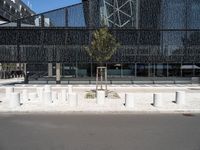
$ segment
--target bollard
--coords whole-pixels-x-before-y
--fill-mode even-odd
[[[29,101],[33,101],[37,99],[37,93],[29,93],[28,96],[29,97]]]
[[[21,101],[23,103],[27,102],[29,98],[28,97],[28,91],[27,90],[23,90],[22,92]]]
[[[179,105],[184,105],[185,103],[185,92],[183,91],[177,91],[176,94],[176,103]]]
[[[6,99],[9,100],[10,98],[10,94],[13,93],[14,93],[14,87],[6,87]]]
[[[126,93],[125,96],[125,107],[128,108],[133,108],[134,106],[134,94],[132,93]]]
[[[61,92],[61,98],[64,103],[67,99],[67,93],[65,89],[64,88]]]
[[[156,107],[161,107],[162,105],[162,97],[161,93],[154,93],[153,96],[153,105]]]
[[[10,94],[10,98],[9,102],[10,108],[15,108],[20,106],[20,93],[12,93]]]
[[[43,96],[44,88],[42,87],[38,87],[37,90],[37,94],[40,101],[44,100],[43,99]]]
[[[44,98],[45,104],[49,104],[52,103],[52,97],[51,92],[46,92],[45,90],[44,94]]]
[[[69,103],[71,107],[76,107],[78,104],[78,98],[76,93],[70,93],[68,94],[69,98]]]
[[[58,96],[57,92],[52,92],[52,103],[53,103],[58,100]]]
[[[100,105],[104,105],[105,99],[105,91],[99,90],[97,92],[97,104]]]
[[[44,89],[46,89],[43,91],[47,92],[51,92],[51,90],[52,90],[50,85],[45,85]]]
[[[73,92],[72,87],[72,85],[68,85],[68,93],[72,93]]]

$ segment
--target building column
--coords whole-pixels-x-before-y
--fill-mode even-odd
[[[122,78],[123,76],[123,64],[121,64],[120,72],[121,76]]]
[[[93,77],[93,65],[91,61],[90,66],[90,77]]]
[[[135,69],[134,67],[135,71],[135,77],[137,77],[137,63],[135,63]]]
[[[151,65],[149,62],[148,67],[148,77],[152,76],[151,75],[151,67],[150,69]]]
[[[29,73],[27,71],[27,63],[23,63],[23,67],[24,77],[24,83],[27,84],[28,84],[29,80]]]
[[[3,68],[2,67],[2,63],[0,63],[0,70],[1,72]]]
[[[25,76],[27,73],[27,64],[25,62],[23,65],[23,69]]]
[[[181,65],[180,69],[181,73],[181,77],[183,77],[183,72],[182,67],[182,63],[181,61]]]
[[[195,77],[195,63],[193,63],[193,69],[192,76]]]
[[[17,63],[16,65],[16,69],[14,70],[20,70],[20,63]]]
[[[61,82],[61,64],[60,63],[56,63],[56,84],[60,84]]]
[[[139,29],[139,20],[140,16],[139,18],[140,14],[140,1],[138,0],[136,0],[136,13],[135,11],[136,15],[136,29]]]
[[[78,65],[76,61],[76,67],[75,74],[76,72],[75,77],[78,78]]]
[[[53,75],[53,67],[52,63],[48,63],[48,77],[52,77]]]
[[[169,63],[167,63],[167,77],[169,77]]]

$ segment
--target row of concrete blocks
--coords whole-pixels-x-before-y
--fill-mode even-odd
[[[178,105],[184,105],[185,103],[185,92],[183,91],[177,91],[175,95],[175,103]],[[162,95],[161,93],[154,93],[153,96],[153,106],[158,107],[162,107],[163,105],[162,100],[163,102]],[[134,106],[134,99],[135,95],[132,93],[127,93],[125,99],[125,106],[128,108],[133,108]]]
[[[20,105],[26,101],[34,100],[38,97],[40,100],[45,102],[45,104],[49,104],[53,103],[58,99],[63,101],[64,102],[68,100],[70,105],[74,107],[78,105],[78,98],[77,94],[72,92],[72,86],[68,86],[68,93],[66,90],[62,90],[60,94],[59,92],[59,97],[58,94],[56,92],[52,92],[51,87],[52,86],[46,85],[44,88],[40,87],[37,88],[37,93],[30,93],[28,94],[27,90],[23,90],[23,92],[21,93],[14,92],[14,88],[12,87],[10,87],[6,88],[6,98],[9,102],[10,107],[12,108],[20,106]],[[133,93],[126,93],[125,98],[125,107],[129,108],[133,108],[134,106],[134,100],[135,94]],[[185,92],[183,91],[177,91],[176,94],[175,102],[180,105],[184,105],[185,103]],[[162,94],[160,93],[154,93],[153,96],[153,105],[156,107],[162,107]],[[103,106],[105,102],[105,91],[97,91],[97,104]]]
[[[78,96],[77,94],[72,92],[72,86],[69,85],[68,88],[68,93],[67,91],[63,89],[59,94],[56,92],[52,92],[51,87],[49,86],[45,86],[44,88],[40,87],[37,88],[37,93],[29,93],[29,95],[27,90],[23,90],[22,93],[18,92],[14,92],[14,88],[12,87],[7,87],[6,90],[6,99],[9,103],[10,108],[14,108],[18,107],[22,104],[27,101],[33,101],[37,99],[37,98],[45,102],[43,103],[47,105],[53,103],[58,99],[63,101],[64,102],[69,101],[70,106],[74,107],[78,106]],[[105,91],[97,91],[97,104],[102,105],[104,104],[105,100]]]
[[[126,93],[125,96],[125,107],[128,108],[134,108],[134,100],[135,94],[133,93]],[[179,105],[184,105],[185,103],[185,92],[183,91],[177,91],[175,97],[175,102]],[[154,93],[153,96],[153,105],[156,107],[161,107],[163,106],[162,101],[162,94],[160,93]],[[98,91],[97,94],[97,102],[99,105],[103,105],[105,100],[105,91]]]
[[[6,99],[9,103],[10,108],[13,108],[18,107],[22,104],[29,101],[34,101],[37,99],[38,99],[45,104],[48,104],[46,105],[53,103],[57,100],[61,100],[64,102],[66,102],[68,99],[69,101],[70,106],[76,106],[78,103],[78,98],[77,94],[72,92],[72,87],[70,84],[68,87],[68,93],[66,89],[64,89],[60,92],[62,93],[53,92],[51,86],[47,85],[44,87],[39,87],[37,88],[37,92],[33,93],[28,93],[28,92],[25,88],[21,93],[19,92],[14,92],[14,87],[7,87],[6,90]]]

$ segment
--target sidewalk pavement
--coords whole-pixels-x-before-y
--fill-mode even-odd
[[[148,113],[200,113],[200,86],[198,85],[146,85],[130,86],[126,85],[122,86],[108,86],[109,90],[116,92],[121,97],[116,99],[106,98],[104,105],[98,105],[96,99],[85,99],[86,92],[90,90],[95,89],[95,85],[91,86],[83,85],[79,86],[75,85],[77,86],[73,86],[73,92],[77,93],[78,97],[78,106],[72,107],[69,103],[69,98],[65,101],[59,100],[56,98],[53,103],[47,103],[42,99],[38,98],[30,101],[26,101],[19,107],[10,109],[9,104],[10,99],[6,99],[5,92],[5,87],[0,87],[0,112],[24,112],[32,113],[39,112],[50,113],[54,113],[61,112],[59,113],[72,112],[89,112],[94,113],[92,112],[103,113],[109,112],[118,113],[138,113],[136,112]],[[42,85],[19,85],[15,87],[15,92],[22,92],[23,89],[27,89],[29,93],[37,93],[37,87],[42,87]],[[186,91],[186,96],[185,100],[187,102],[183,105],[178,105],[175,101],[175,91]],[[126,108],[124,104],[125,104],[125,93],[134,93],[134,108]],[[162,106],[156,107],[152,105],[153,101],[153,93],[161,93],[162,97]],[[52,85],[52,91],[59,93],[61,92],[61,89],[67,89],[68,87],[64,85]]]

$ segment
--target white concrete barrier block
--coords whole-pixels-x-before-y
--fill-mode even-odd
[[[37,93],[30,93],[28,94],[29,100],[30,101],[35,101],[37,98]]]
[[[45,104],[51,104],[52,102],[52,96],[51,92],[46,92],[45,90],[44,94],[44,98]]]
[[[14,93],[14,87],[6,87],[6,99],[9,100],[10,98],[10,94],[13,93]]]
[[[71,107],[75,107],[78,106],[78,97],[76,93],[69,93],[68,95],[69,99],[69,103]]]
[[[58,100],[58,96],[57,92],[52,92],[52,103],[56,102]]]
[[[66,102],[67,100],[67,92],[64,88],[61,92],[61,98],[63,102]]]
[[[72,85],[68,85],[68,93],[72,93],[73,91],[73,90],[72,87],[73,89]]]
[[[179,105],[184,105],[185,103],[185,91],[177,91],[176,94],[176,103]]]
[[[99,90],[97,90],[97,104],[100,105],[104,105],[105,101],[105,91]]]
[[[37,90],[37,94],[40,101],[43,101],[44,89],[43,87],[38,87]]]
[[[28,91],[26,89],[22,91],[21,98],[21,102],[23,103],[27,102],[29,98],[28,97]]]
[[[15,108],[20,106],[20,93],[10,93],[10,97],[9,102],[10,108]]]
[[[46,89],[43,91],[47,92],[51,92],[52,90],[51,86],[49,85],[45,85],[44,89]]]
[[[161,93],[154,93],[153,96],[153,105],[156,107],[162,107],[162,97]]]
[[[125,96],[125,107],[128,108],[133,108],[134,106],[134,94],[132,93],[126,93]]]

